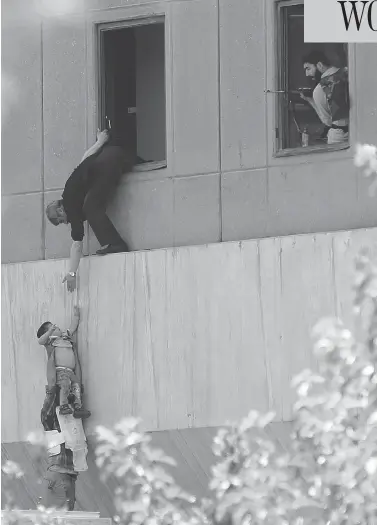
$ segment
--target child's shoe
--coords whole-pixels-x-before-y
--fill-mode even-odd
[[[60,406],[59,414],[60,413],[62,415],[68,415],[73,413],[73,411],[69,404],[64,404]]]
[[[79,419],[85,419],[91,416],[91,412],[88,410],[82,407],[83,406],[78,403],[76,403],[75,402],[74,407],[73,417]]]

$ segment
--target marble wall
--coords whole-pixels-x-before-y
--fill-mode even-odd
[[[275,410],[279,421],[290,421],[294,394],[289,387],[292,377],[306,367],[316,367],[311,348],[310,331],[321,316],[337,315],[351,324],[353,260],[361,246],[377,246],[377,229],[312,235],[307,235],[224,243],[198,247],[185,247],[87,258],[82,261],[78,291],[73,295],[68,294],[61,282],[66,269],[66,261],[44,261],[4,265],[2,273],[2,437],[4,442],[23,441],[27,433],[39,427],[39,415],[44,396],[46,358],[43,349],[36,342],[36,330],[44,320],[50,320],[65,328],[69,323],[73,305],[77,301],[83,314],[78,337],[86,393],[85,400],[92,413],[87,429],[91,432],[96,424],[112,425],[125,416],[140,416],[147,431],[220,425],[246,415],[250,409]]]

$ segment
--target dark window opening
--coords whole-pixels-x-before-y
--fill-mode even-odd
[[[100,118],[102,127],[110,128],[112,137],[131,154],[136,164],[159,163],[161,167],[166,165],[166,117],[165,82],[165,48],[164,25],[163,20],[157,22],[111,28],[113,27],[99,26],[99,39],[101,55],[100,62]]]
[[[276,131],[277,150],[299,150],[291,153],[310,151],[318,149],[337,149],[347,147],[349,142],[348,50],[346,43],[304,43],[304,4],[279,2],[278,7],[278,81],[276,97],[278,109],[278,127]],[[328,61],[326,72],[316,69],[316,77],[307,76],[308,68],[304,68],[303,59],[313,51],[323,52]],[[339,102],[342,106],[342,112],[338,108]],[[331,87],[336,84],[335,90]],[[306,101],[301,95],[305,95]]]

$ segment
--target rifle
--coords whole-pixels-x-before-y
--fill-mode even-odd
[[[299,88],[291,90],[270,90],[268,89],[263,92],[267,93],[271,93],[294,94],[298,95],[307,93],[306,94],[306,96],[308,96],[313,92],[312,88],[304,87],[299,87]]]

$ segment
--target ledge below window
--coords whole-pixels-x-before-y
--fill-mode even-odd
[[[315,153],[325,153],[335,151],[345,150],[350,148],[350,143],[348,142],[323,145],[314,145],[306,147],[294,148],[287,149],[281,150],[275,153],[274,156],[276,158],[292,156],[301,156],[310,154]]]
[[[158,170],[163,169],[167,167],[167,162],[165,161],[154,161],[150,162],[146,162],[141,164],[134,165],[133,172],[146,172]]]

